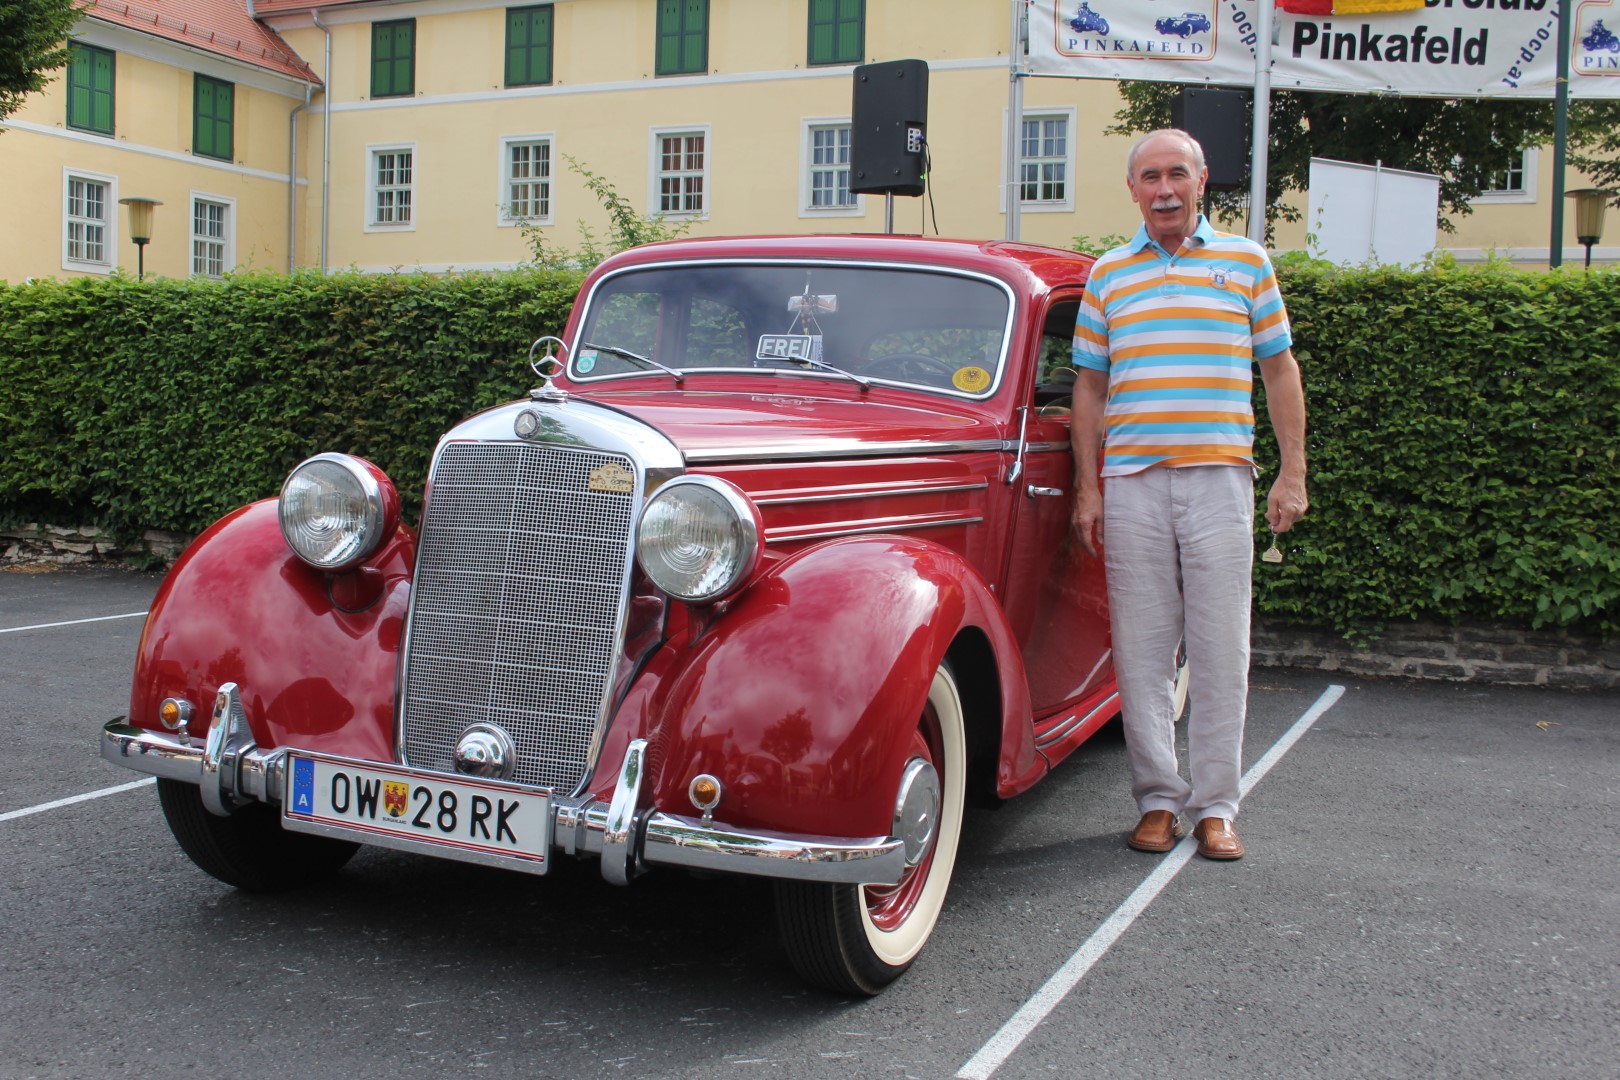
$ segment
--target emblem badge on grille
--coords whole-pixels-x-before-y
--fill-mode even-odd
[[[634,481],[634,474],[628,469],[616,462],[609,462],[589,471],[587,484],[588,489],[595,492],[618,494],[628,494],[633,491]]]

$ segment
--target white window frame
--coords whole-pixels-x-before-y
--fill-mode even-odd
[[[648,212],[654,216],[669,220],[707,221],[712,211],[713,144],[711,127],[705,124],[661,127],[650,129],[648,171]],[[662,183],[666,175],[662,170],[662,140],[666,138],[700,136],[703,140],[703,164],[700,170],[678,170],[670,175],[682,177],[696,176],[700,179],[702,189],[701,208],[697,210],[662,210]]]
[[[1006,213],[1008,191],[1022,191],[1022,172],[1025,159],[1022,146],[1024,122],[1063,119],[1066,127],[1065,153],[1063,159],[1065,171],[1065,196],[1062,200],[1042,201],[1020,201],[1020,214],[1073,213],[1078,177],[1076,166],[1077,120],[1076,107],[1058,107],[1026,108],[1021,115],[1015,136],[1019,142],[1015,165],[1017,173],[1010,178],[1005,175],[1007,152],[1006,140],[1008,136],[1007,111],[1003,109],[1002,146],[1003,180],[1000,204],[1001,212]]]
[[[419,210],[421,206],[419,176],[420,163],[416,142],[367,145],[365,159],[365,189],[366,195],[364,232],[373,233],[410,232],[416,231]],[[411,156],[410,183],[390,185],[390,190],[403,190],[410,194],[410,216],[408,221],[378,222],[379,186],[377,180],[377,169],[381,155],[407,153]]]
[[[235,269],[236,198],[192,190],[189,198],[188,234],[189,238],[188,255],[191,275],[213,278],[222,276]],[[223,207],[222,234],[216,237],[199,234],[196,227],[198,203],[204,203]],[[218,244],[220,251],[221,272],[217,275],[198,269],[197,246],[198,242]]]
[[[799,217],[812,219],[830,217],[861,217],[866,214],[864,195],[854,194],[852,204],[837,206],[814,206],[813,173],[824,166],[818,166],[814,161],[814,136],[816,131],[852,127],[851,116],[801,118],[799,188]],[[846,163],[838,167],[848,175],[850,166]]]
[[[105,274],[111,274],[117,265],[118,241],[118,177],[64,166],[63,173],[61,210],[62,218],[61,267],[66,271]],[[95,220],[71,215],[71,187],[74,180],[106,186],[104,209],[105,217],[102,222],[102,258],[98,260],[75,258],[70,255],[72,226],[77,222],[87,224]]]
[[[1539,172],[1539,148],[1529,147],[1522,151],[1522,167],[1524,188],[1518,190],[1484,191],[1469,201],[1474,204],[1531,204],[1537,202],[1537,195]]]
[[[497,227],[519,227],[525,225],[551,225],[555,223],[556,167],[558,157],[554,132],[508,136],[500,138],[498,164]],[[512,146],[545,144],[548,149],[548,173],[543,182],[546,192],[547,213],[538,215],[521,216],[512,214],[511,187],[514,179],[510,176]],[[540,182],[532,178],[526,183]]]

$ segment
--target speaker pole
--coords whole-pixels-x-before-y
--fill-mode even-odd
[[[1267,185],[1271,80],[1272,40],[1275,15],[1273,3],[1264,2],[1257,5],[1257,44],[1253,107],[1248,238],[1264,246],[1267,222]]]
[[[894,232],[894,195],[891,190],[890,192],[885,192],[885,234],[891,236]]]

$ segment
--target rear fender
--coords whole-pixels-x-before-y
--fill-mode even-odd
[[[165,579],[148,614],[138,649],[128,723],[162,731],[157,708],[165,697],[178,697],[193,704],[192,736],[204,734],[217,690],[224,683],[237,682],[254,740],[262,747],[292,746],[381,761],[394,760],[393,719],[397,658],[407,605],[415,545],[412,534],[402,527],[358,569],[331,575],[308,566],[292,553],[280,532],[275,499],[244,506],[213,525],[186,550]]]
[[[725,795],[714,816],[737,827],[840,836],[888,835],[892,828],[895,793],[935,670],[964,629],[977,627],[990,642],[998,669],[1000,716],[986,718],[1001,735],[1001,770],[1025,773],[1042,768],[1033,748],[1025,677],[1014,640],[988,587],[969,563],[951,550],[915,538],[883,536],[840,539],[805,550],[770,568],[688,647],[646,702],[654,806],[672,813],[694,813],[686,791],[693,777],[706,771],[721,779]]]

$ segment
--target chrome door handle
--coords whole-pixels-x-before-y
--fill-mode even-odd
[[[1052,487],[1046,487],[1034,485],[1027,485],[1026,490],[1027,494],[1032,497],[1050,496],[1051,497],[1063,497],[1066,493],[1064,489]]]

